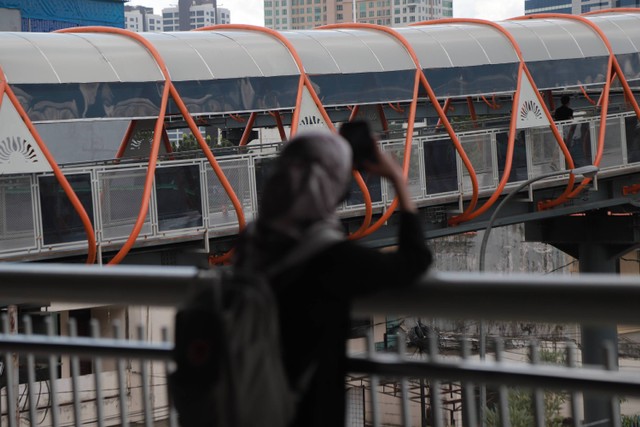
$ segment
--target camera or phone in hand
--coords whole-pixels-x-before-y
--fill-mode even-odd
[[[359,171],[363,169],[365,161],[373,163],[377,162],[376,151],[376,141],[367,122],[360,120],[343,123],[340,127],[339,132],[342,137],[346,139],[352,148],[353,158],[353,167]]]

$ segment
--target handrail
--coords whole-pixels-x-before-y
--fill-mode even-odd
[[[368,315],[384,313],[400,313],[419,316],[427,315],[431,318],[466,319],[481,319],[489,321],[529,321],[592,324],[639,324],[640,316],[636,302],[640,295],[640,276],[598,273],[560,274],[543,275],[530,273],[456,272],[430,271],[413,287],[383,291],[356,301],[352,309],[356,315]]]
[[[571,341],[565,346],[569,366],[542,364],[537,356],[541,348],[535,338],[528,343],[531,362],[525,361],[526,355],[510,361],[501,337],[496,338],[495,359],[476,360],[470,356],[470,337],[460,336],[460,353],[446,354],[440,351],[439,336],[431,330],[419,357],[412,357],[400,338],[396,352],[375,350],[371,338],[366,354],[351,352],[346,359],[347,372],[355,374],[362,390],[368,389],[373,407],[382,394],[379,378],[398,387],[393,390],[404,416],[409,413],[409,400],[417,396],[408,388],[408,383],[417,384],[419,379],[429,379],[429,400],[423,395],[413,408],[430,404],[432,425],[443,426],[442,404],[454,404],[470,419],[476,420],[476,405],[467,400],[459,401],[459,393],[470,393],[479,385],[496,385],[502,415],[509,414],[507,388],[529,389],[535,396],[550,390],[571,394],[573,401],[567,408],[574,419],[579,419],[577,393],[599,393],[603,402],[618,406],[620,398],[640,395],[640,374],[624,367],[618,369],[615,358],[606,366],[587,361],[576,363],[576,345]],[[401,313],[408,316],[425,314],[432,319],[499,320],[586,325],[638,324],[640,313],[637,309],[637,300],[640,296],[640,276],[587,273],[576,275],[503,274],[493,273],[430,271],[414,285],[398,288],[357,299],[352,315]],[[198,288],[211,286],[218,274],[218,269],[121,265],[108,268],[95,265],[0,263],[0,300],[12,303],[80,302],[102,305],[179,307]],[[141,360],[143,382],[149,361],[175,362],[174,343],[164,328],[161,339],[139,335],[132,339],[102,337],[96,326],[91,337],[77,337],[73,325],[67,335],[33,333],[29,316],[25,318],[25,333],[10,333],[9,317],[4,315],[0,335],[0,351],[8,354],[56,356],[70,356],[73,364],[79,359]],[[34,363],[27,361],[28,387],[34,389]],[[18,377],[17,364],[7,364],[9,382]],[[93,384],[86,392],[99,394],[101,383],[97,375]],[[155,375],[163,379],[174,367],[162,366]],[[126,399],[126,389],[122,386],[109,397]],[[106,371],[118,371],[120,382],[125,376],[120,363]],[[607,356],[616,357],[615,347],[606,344]],[[58,377],[52,373],[49,378],[54,392]],[[80,405],[80,396],[75,393],[69,403]],[[71,368],[70,376],[76,382],[79,370]],[[544,403],[537,402],[534,411],[544,410]],[[146,422],[153,422],[151,414],[145,410]],[[15,402],[16,398],[7,393],[6,402]],[[95,404],[103,404],[102,397],[95,397]],[[444,393],[457,393],[453,400]],[[57,404],[50,403],[52,410],[58,410]],[[170,315],[165,320],[170,324],[174,321]],[[167,384],[161,380],[156,384],[163,387]],[[17,425],[9,418],[9,426]]]
[[[523,320],[547,322],[593,324],[640,324],[640,312],[637,308],[637,302],[640,298],[640,276],[597,273],[542,275],[530,273],[450,272],[430,271],[413,286],[397,288],[360,298],[353,305],[355,315],[387,313],[400,313],[419,316],[427,314],[432,318],[503,320]],[[129,265],[107,266],[56,263],[0,263],[0,300],[4,303],[29,303],[74,302],[92,304],[140,305],[178,307],[190,292],[210,284],[220,270],[181,266],[139,266]]]

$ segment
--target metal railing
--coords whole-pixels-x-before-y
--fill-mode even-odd
[[[166,159],[158,162],[148,214],[137,238],[137,246],[162,244],[168,241],[190,241],[238,234],[238,222],[235,210],[206,158]],[[51,256],[86,252],[86,237],[83,226],[52,174],[24,174],[0,176],[0,259],[21,261]],[[99,250],[117,250],[125,243],[134,227],[140,208],[147,163],[124,162],[64,166],[63,171],[93,220]],[[472,193],[471,177],[447,135],[431,128],[429,132],[417,131],[413,141],[408,181],[412,196],[420,206],[461,201]],[[504,167],[508,127],[498,127],[459,132],[459,138],[475,170],[481,195],[487,196],[497,190]],[[508,188],[526,180],[552,171],[565,169],[565,159],[550,129],[535,128],[519,131],[516,141],[514,159]],[[611,114],[607,120],[607,133],[599,176],[621,175],[637,169],[640,163],[640,142],[638,120],[633,113]],[[246,220],[251,220],[256,213],[259,199],[258,184],[267,164],[276,154],[250,150],[247,154],[223,155],[218,161],[241,203]],[[582,136],[570,149],[577,166],[592,164],[601,118],[590,116],[559,124],[561,129],[576,128],[573,134]],[[374,210],[380,210],[389,205],[394,196],[392,189],[379,179],[369,185]],[[350,196],[339,209],[340,215],[346,217],[363,215],[365,208],[362,194],[355,184]],[[401,139],[383,141],[383,148],[403,157],[405,141]],[[559,176],[547,182],[564,181],[565,177]]]
[[[614,410],[623,398],[627,403],[640,396],[640,372],[616,367],[615,349],[604,343],[609,355],[609,366],[581,365],[573,342],[568,342],[564,367],[540,362],[541,342],[536,338],[519,344],[521,358],[515,361],[505,349],[506,338],[494,333],[497,350],[485,360],[478,360],[473,350],[474,336],[461,334],[459,349],[452,352],[433,328],[429,333],[424,350],[418,358],[405,348],[405,339],[399,339],[396,352],[375,352],[371,339],[367,350],[349,354],[349,396],[359,404],[350,410],[350,425],[390,425],[419,426],[480,425],[477,390],[480,385],[492,391],[488,406],[483,407],[485,424],[508,426],[514,398],[524,399],[517,389],[529,398],[531,426],[549,425],[549,407],[556,404],[554,415],[581,427],[583,395],[596,395],[610,403],[612,415],[597,425],[621,425],[619,413]],[[78,337],[73,326],[68,336],[59,336],[51,327],[46,334],[32,334],[29,327],[14,333],[9,312],[4,318],[4,331],[0,336],[0,352],[4,353],[6,385],[1,391],[2,425],[63,425],[95,423],[99,426],[120,424],[166,422],[174,426],[177,422],[166,392],[166,372],[171,369],[171,338],[165,333],[160,341],[151,341],[140,327],[126,339],[117,325],[112,337],[100,337],[96,323],[92,323],[92,337]],[[550,276],[430,272],[415,286],[378,294],[355,302],[354,317],[402,314],[433,319],[456,319],[464,321],[531,322],[589,325],[640,324],[637,302],[640,295],[640,277],[596,274]],[[81,303],[85,306],[139,305],[175,308],[191,290],[210,283],[216,272],[188,267],[87,266],[79,265],[0,264],[0,300],[12,307],[16,304],[48,305],[54,302]],[[91,361],[90,374],[83,374],[82,362]],[[38,370],[39,362],[49,368],[44,375]],[[548,396],[559,398],[553,403]]]

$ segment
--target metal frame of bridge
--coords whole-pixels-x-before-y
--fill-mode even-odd
[[[569,169],[581,161],[601,167],[600,181],[615,176],[624,181],[621,197],[633,205],[636,165],[634,132],[640,112],[634,91],[640,70],[637,59],[640,36],[637,9],[618,9],[581,16],[539,14],[501,22],[461,19],[430,21],[397,30],[368,24],[333,25],[310,31],[280,32],[246,25],[222,25],[186,33],[140,34],[112,28],[82,27],[49,34],[2,33],[0,88],[0,172],[3,190],[0,259],[32,260],[85,256],[88,263],[121,263],[131,250],[204,239],[214,263],[228,260],[233,237],[256,212],[259,181],[255,176],[257,155],[221,156],[211,150],[199,130],[200,125],[245,129],[239,143],[245,147],[254,128],[278,128],[282,141],[308,126],[325,126],[332,129],[341,122],[366,116],[383,134],[384,145],[399,155],[417,200],[426,212],[428,237],[479,228],[502,194],[517,182],[553,169]],[[52,153],[56,147],[41,137],[39,130],[56,123],[97,123],[105,120],[129,124],[122,141],[114,142],[112,158],[82,165],[58,163]],[[348,200],[342,212],[352,237],[385,242],[383,229],[392,222],[395,201],[384,185],[371,189],[355,171],[357,200]],[[542,187],[562,185],[562,191],[530,191],[529,198],[538,204],[527,207],[527,215],[511,216],[508,222],[576,212],[576,206],[589,209],[619,204],[618,189],[613,187],[606,203],[582,204],[587,189],[603,187],[588,178],[577,184],[569,174]],[[174,180],[191,179],[191,190],[199,185],[200,198],[185,202],[197,205],[188,213],[163,213],[161,192],[174,184],[174,192],[189,192]],[[172,153],[165,130],[178,125],[192,131],[201,149],[200,159],[182,160]],[[580,117],[571,123],[553,123],[554,95],[574,93]],[[574,153],[561,133],[564,128],[585,125],[588,153]],[[228,201],[223,226],[214,225],[214,207],[221,189]],[[75,218],[67,236],[51,236],[63,228],[65,214]],[[140,147],[140,130],[152,131],[151,144]],[[234,161],[247,164],[241,178],[227,176],[243,168],[228,166]],[[120,184],[131,187],[129,196],[109,192]],[[105,212],[116,203],[124,203],[119,212]],[[164,172],[168,183],[164,188],[158,174]],[[135,206],[129,206],[127,197],[136,198]]]

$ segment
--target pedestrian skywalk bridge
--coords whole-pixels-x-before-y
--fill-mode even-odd
[[[241,212],[233,204],[207,158],[199,155],[184,156],[168,155],[158,160],[148,208],[143,203],[148,160],[123,159],[112,162],[61,165],[63,173],[87,212],[95,233],[95,244],[99,261],[119,250],[138,228],[133,249],[201,241],[204,248],[208,248],[209,242],[235,236],[243,225],[256,216],[261,193],[261,184],[277,152],[244,147],[242,152],[217,156],[217,161],[238,199]],[[43,260],[86,254],[88,242],[86,229],[54,174],[42,173],[0,175],[0,259],[7,261]],[[448,206],[446,218],[436,226],[456,232],[449,219],[467,208],[475,190],[471,174],[446,133],[433,128],[416,128],[411,147],[408,178],[412,195],[421,208]],[[501,193],[507,192],[526,180],[555,171],[559,174],[536,183],[536,188],[565,187],[568,179],[566,158],[549,127],[519,130],[516,137],[508,181]],[[458,133],[459,140],[473,167],[479,200],[491,197],[498,189],[504,173],[507,154],[508,127],[479,126],[473,130]],[[599,179],[630,174],[640,169],[640,126],[635,113],[609,114],[595,187]],[[371,200],[354,181],[353,189],[339,210],[342,219],[364,221],[368,210],[375,216],[385,212],[394,199],[392,188],[380,178],[362,176]],[[574,127],[574,139],[566,142],[576,167],[593,164],[598,154],[599,116],[584,116],[573,121],[557,124],[562,134]],[[405,135],[381,141],[384,149],[395,154],[401,161],[405,155]],[[141,209],[145,209],[143,221],[136,225]]]

